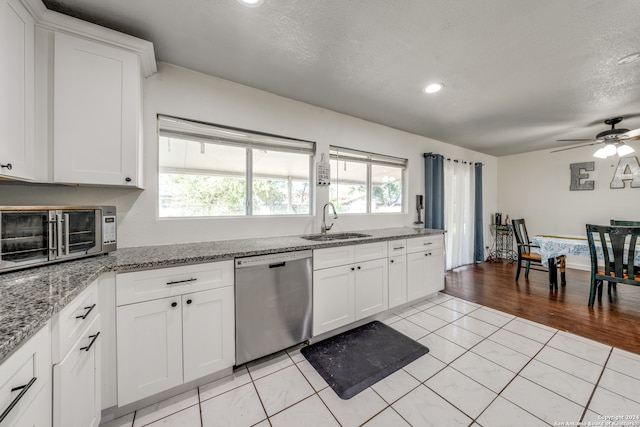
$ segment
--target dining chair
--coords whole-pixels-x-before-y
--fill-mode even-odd
[[[597,292],[598,300],[601,301],[603,281],[607,281],[610,294],[612,284],[622,283],[631,285],[640,286],[640,266],[636,265],[634,261],[640,249],[637,245],[640,232],[640,227],[630,227],[586,224],[586,226],[591,262],[590,292],[588,306],[593,307]]]
[[[630,226],[628,227],[635,226],[640,226],[640,221],[636,221],[620,220],[611,219],[610,221],[610,225],[615,226]]]
[[[513,233],[515,237],[517,246],[518,262],[516,274],[516,282],[519,278],[523,262],[525,267],[525,278],[528,278],[529,270],[531,269],[548,272],[549,270],[542,265],[542,261],[539,254],[531,251],[531,248],[535,248],[540,246],[533,245],[529,239],[524,219],[513,219],[512,221]],[[565,256],[563,255],[558,257],[553,264],[559,265],[565,266]],[[566,278],[564,268],[561,268],[561,283],[566,285]],[[552,269],[556,267],[552,265]]]

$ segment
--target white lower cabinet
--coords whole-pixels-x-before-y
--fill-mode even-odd
[[[388,308],[388,262],[386,258],[378,259],[357,264],[355,272],[355,314],[356,320],[358,320],[383,311]]]
[[[181,310],[178,302],[180,298],[172,297],[119,307],[117,309],[117,358],[118,380],[118,404],[121,406],[170,388],[182,384],[182,373]]]
[[[58,363],[53,366],[53,427],[79,426],[96,427],[100,424],[101,405],[100,354],[101,339],[99,339],[100,329],[100,316],[98,315],[92,321],[81,338],[73,344],[66,356]]]
[[[313,297],[313,335],[315,336],[388,309],[388,283],[387,246],[386,241],[367,244],[314,250]],[[317,268],[337,264],[343,264],[327,268]],[[340,258],[341,254],[347,257]]]
[[[58,313],[52,319],[53,406],[53,427],[80,426],[95,427],[100,424],[101,414],[101,348],[102,342],[97,281],[89,286]]]
[[[412,239],[407,239],[407,284],[407,300],[410,301],[430,295],[444,289],[444,260],[443,235],[432,236]]]
[[[0,426],[5,427],[44,427],[51,426],[52,402],[51,377],[51,336],[50,323],[46,325],[0,365]]]
[[[234,332],[234,288],[229,286],[182,296],[183,306],[182,316],[183,330],[183,348],[184,382],[190,381],[221,370],[233,365],[235,357]]]
[[[121,274],[116,277],[117,299],[119,305],[116,310],[117,326],[117,353],[118,405],[122,406],[182,384],[233,366],[235,362],[235,337],[233,261],[224,262],[171,268]],[[139,301],[141,294],[130,289],[134,284],[153,297],[165,292],[172,296],[146,301]]]
[[[399,255],[389,258],[389,268],[388,272],[389,280],[389,308],[397,307],[407,302],[407,255]]]
[[[313,276],[313,335],[315,336],[355,321],[354,298],[355,300],[355,276],[350,266],[341,266],[314,271]]]

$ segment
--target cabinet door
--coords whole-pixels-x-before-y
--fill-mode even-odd
[[[427,295],[427,290],[426,286],[427,280],[427,261],[428,253],[424,252],[416,252],[407,254],[407,301],[412,301],[423,297]]]
[[[398,306],[407,302],[407,255],[400,255],[389,258],[389,309]]]
[[[138,186],[138,172],[140,133],[139,123],[141,90],[139,57],[132,52],[58,32],[55,37],[54,82],[54,181],[65,183]]]
[[[117,307],[117,356],[118,378],[118,405],[121,406],[176,386],[182,383],[182,332],[181,297],[172,297]]]
[[[79,426],[96,427],[100,424],[101,406],[100,355],[101,340],[99,335],[100,327],[100,317],[98,314],[78,341],[74,343],[68,353],[59,364],[53,366],[53,427]]]
[[[355,277],[355,316],[357,320],[367,317],[385,310],[388,308],[388,260],[385,258],[356,264]]]
[[[13,422],[4,420],[9,423],[6,427],[46,427],[52,425],[51,415],[52,411],[51,389],[48,387],[45,389],[41,390],[35,398],[29,404],[24,412]]]
[[[355,321],[354,298],[354,266],[341,266],[320,270],[314,271],[313,276],[313,335],[315,336]]]
[[[34,20],[18,0],[0,0],[0,166],[0,176],[24,179],[33,179],[35,174],[34,101]]]
[[[232,286],[189,294],[182,296],[184,383],[221,370],[233,366],[235,362],[235,346],[234,289]]]
[[[426,257],[426,272],[427,276],[426,289],[426,294],[429,295],[440,291],[444,289],[444,252],[440,248],[427,253],[430,255]]]

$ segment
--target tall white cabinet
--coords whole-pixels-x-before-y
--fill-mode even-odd
[[[33,180],[35,171],[34,106],[34,19],[19,0],[0,0],[0,177],[4,177],[25,180]]]
[[[139,56],[130,51],[61,32],[55,32],[54,60],[53,161],[55,182],[72,183],[139,186],[140,139],[141,83]]]

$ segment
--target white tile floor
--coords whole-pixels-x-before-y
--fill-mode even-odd
[[[640,356],[449,296],[442,295],[397,313],[384,322],[426,345],[431,352],[347,401],[339,399],[296,348],[239,368],[230,376],[105,424],[104,427],[169,426],[173,427],[220,426],[368,426],[540,426],[582,421],[584,425],[617,425],[640,426]],[[616,424],[606,424],[611,416],[623,417]]]

